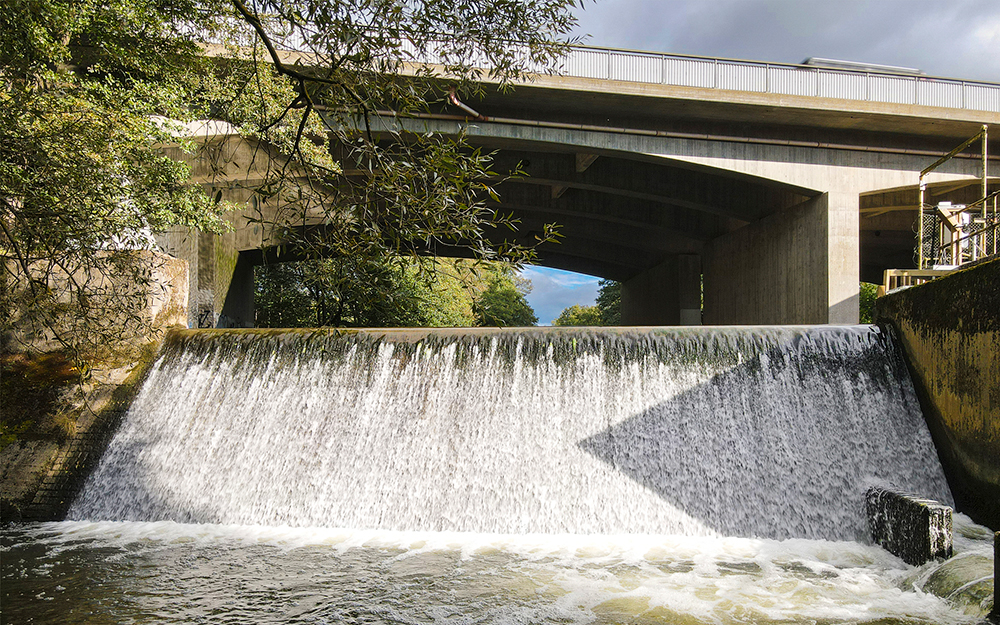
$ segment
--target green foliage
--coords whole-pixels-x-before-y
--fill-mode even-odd
[[[429,264],[415,263],[407,259],[396,258],[364,263],[343,259],[326,259],[273,264],[258,267],[255,278],[257,318],[257,327],[466,327],[485,323],[488,315],[492,325],[530,325],[537,322],[522,295],[530,289],[530,283],[520,282],[510,269],[502,265],[440,258]]]
[[[596,305],[600,312],[601,325],[608,326],[615,326],[621,324],[621,283],[611,280],[602,280],[599,283],[599,293],[596,299]]]
[[[861,281],[859,291],[859,323],[874,323],[875,303],[877,296],[878,285],[862,282]]]
[[[517,265],[533,260],[535,246],[558,238],[556,225],[547,223],[531,245],[518,242],[516,220],[489,207],[486,202],[498,199],[494,184],[520,172],[494,171],[492,156],[468,144],[464,135],[440,136],[424,131],[406,132],[409,117],[445,107],[451,93],[466,99],[486,94],[480,80],[487,77],[505,89],[531,72],[553,66],[566,48],[566,39],[576,22],[570,11],[578,0],[421,0],[414,2],[371,0],[231,0],[237,18],[248,27],[236,33],[230,53],[250,88],[282,82],[292,87],[292,97],[271,99],[281,106],[261,107],[241,96],[219,103],[218,112],[248,135],[279,148],[288,165],[272,169],[254,192],[271,207],[259,220],[299,255],[309,258],[350,258],[357,266],[378,265],[386,258],[409,258],[411,262],[429,266],[436,251]],[[290,45],[306,54],[301,65],[286,65],[276,50]],[[413,61],[434,61],[411,72]]]
[[[553,321],[553,325],[558,326],[604,326],[600,309],[596,306],[590,306],[572,305],[562,311],[558,318]]]
[[[113,251],[149,247],[151,233],[179,225],[216,232],[224,230],[218,207],[198,189],[188,185],[189,168],[167,157],[159,146],[174,140],[156,116],[185,117],[196,100],[197,80],[207,66],[186,28],[208,28],[208,22],[179,2],[168,0],[66,1],[11,0],[0,11],[0,82],[5,87],[0,94],[0,253],[3,257],[1,307],[6,338],[58,340],[78,360],[116,339],[118,328],[101,322],[116,314],[121,325],[142,323],[133,303],[135,293],[118,287],[148,281],[149,267],[140,257]]]
[[[257,326],[262,327],[391,327],[428,325],[428,316],[424,310],[422,294],[426,287],[418,281],[403,263],[359,261],[352,259],[325,259],[268,265],[258,268],[256,284]]]
[[[464,97],[483,92],[472,59],[488,58],[489,76],[506,86],[558,58],[573,22],[569,0],[387,3],[381,1],[167,0],[11,0],[0,11],[0,78],[6,87],[0,97],[0,252],[4,257],[2,306],[6,337],[56,339],[79,358],[116,340],[117,317],[142,298],[113,285],[148,283],[148,271],[140,257],[107,251],[149,246],[152,233],[180,226],[212,232],[225,230],[219,204],[188,183],[188,166],[167,157],[160,146],[176,144],[191,150],[195,145],[178,137],[179,123],[209,117],[226,121],[278,154],[280,167],[269,167],[263,181],[245,181],[260,201],[280,208],[258,219],[305,257],[349,259],[273,268],[263,281],[297,283],[298,289],[267,289],[261,309],[266,324],[354,325],[459,324],[471,321],[471,297],[445,282],[421,279],[436,263],[423,255],[441,245],[466,249],[473,257],[521,262],[531,259],[533,249],[486,235],[516,228],[514,221],[487,208],[484,200],[497,196],[488,182],[509,174],[490,170],[491,157],[467,146],[463,139],[419,134],[400,142],[400,131],[381,122],[382,134],[371,131],[378,109],[401,115],[425,110],[453,88]],[[448,81],[428,68],[403,81],[398,76],[413,56],[402,42],[441,59]],[[274,47],[291,45],[308,53],[307,67],[284,65]],[[221,57],[202,55],[206,45],[222,43]],[[498,282],[483,293],[489,303],[503,292]],[[431,295],[452,305],[426,308]],[[555,238],[554,228],[547,225],[539,241]],[[481,313],[499,304],[480,305]]]
[[[530,290],[530,281],[516,278],[512,270],[506,269],[491,276],[486,288],[474,303],[473,310],[477,326],[494,327],[524,327],[537,325],[538,319],[525,297]]]
[[[620,325],[620,304],[621,284],[615,281],[602,279],[599,283],[599,292],[594,306],[586,306],[574,305],[563,310],[559,317],[553,321],[553,325],[560,326],[609,326]]]
[[[189,168],[163,154],[165,144],[195,149],[171,120],[215,119],[228,122],[276,159],[263,177],[242,182],[266,206],[257,221],[300,255],[310,258],[351,258],[334,273],[362,282],[334,291],[361,298],[350,307],[343,299],[323,300],[315,312],[325,319],[393,319],[413,308],[397,284],[408,279],[402,268],[387,268],[381,259],[408,257],[426,272],[426,255],[447,246],[478,259],[522,263],[533,259],[534,249],[502,235],[516,229],[516,221],[485,205],[497,196],[491,185],[516,172],[493,172],[490,155],[468,146],[464,138],[405,133],[398,120],[443,105],[450,91],[471,99],[486,92],[478,81],[487,76],[505,89],[531,72],[551,68],[565,49],[577,0],[419,0],[415,2],[360,0],[8,0],[0,10],[0,180],[0,253],[3,257],[0,308],[6,337],[56,339],[77,356],[117,338],[97,321],[132,307],[117,306],[109,282],[147,279],[142,262],[106,250],[149,246],[152,233],[180,226],[211,232],[224,231],[223,206],[188,183]],[[423,59],[438,61],[401,79],[406,64]],[[287,64],[277,48],[297,48],[303,63]],[[556,227],[548,223],[536,242],[556,240]],[[390,308],[368,315],[377,299]]]

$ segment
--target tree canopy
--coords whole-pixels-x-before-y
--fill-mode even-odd
[[[469,327],[485,319],[473,314],[485,295],[487,302],[505,301],[505,309],[494,302],[491,306],[493,325],[531,325],[529,316],[510,302],[524,299],[508,269],[501,264],[475,263],[459,259],[437,259],[430,268],[400,257],[360,265],[348,259],[322,259],[264,265],[257,268],[255,280],[256,290],[257,325],[261,327]],[[508,292],[506,300],[496,294],[497,284],[503,284]],[[518,311],[521,317],[511,316],[510,310]]]
[[[572,305],[562,311],[560,315],[553,321],[553,325],[558,326],[597,326],[604,325],[602,322],[601,311],[596,305],[590,306]]]
[[[537,316],[525,297],[531,291],[531,284],[529,280],[518,278],[508,266],[501,266],[499,271],[494,272],[489,278],[486,289],[474,300],[473,309],[476,325],[495,327],[524,327],[537,325]]]
[[[178,123],[210,118],[231,123],[241,134],[277,150],[285,160],[262,180],[246,181],[258,197],[280,204],[282,212],[265,218],[307,257],[353,259],[340,264],[364,269],[388,256],[420,259],[437,250],[457,248],[476,258],[521,263],[532,259],[534,244],[556,238],[555,226],[547,225],[532,244],[514,241],[515,220],[486,206],[494,182],[513,172],[493,172],[490,155],[469,147],[461,136],[406,135],[391,121],[444,104],[451,93],[469,99],[483,92],[483,79],[507,88],[527,75],[553,66],[566,47],[577,0],[38,0],[8,0],[0,11],[0,209],[4,336],[55,338],[78,353],[92,343],[113,340],[113,329],[98,322],[121,305],[113,296],[91,297],[108,281],[77,276],[140,275],[142,269],[115,250],[151,247],[151,234],[178,225],[210,232],[225,231],[225,204],[188,182],[189,167],[166,157],[159,146],[179,142],[190,151],[196,147],[178,136]],[[63,322],[68,315],[79,321],[72,333]],[[295,228],[309,220],[315,227]]]
[[[621,325],[621,283],[616,281],[603,279],[599,281],[599,291],[596,301],[596,305],[600,312],[601,324],[599,325],[612,326]]]

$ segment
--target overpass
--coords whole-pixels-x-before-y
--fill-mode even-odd
[[[387,113],[375,120],[375,130],[466,134],[472,143],[495,151],[498,172],[520,164],[529,176],[501,183],[499,207],[520,217],[526,238],[548,221],[562,223],[563,241],[538,250],[542,265],[614,279],[623,282],[623,322],[637,325],[799,323],[853,323],[858,319],[858,280],[879,281],[883,269],[913,267],[914,227],[917,210],[917,181],[921,170],[986,126],[1000,127],[1000,85],[938,78],[890,70],[779,64],[578,47],[567,57],[561,75],[543,75],[507,94],[492,88],[483,99],[404,118]],[[246,324],[253,319],[245,285],[263,236],[239,215],[232,216],[237,232],[219,238],[170,233],[162,239],[168,251],[191,261],[192,307],[204,322]],[[979,144],[928,176],[926,202],[969,203],[981,195],[984,170]],[[246,163],[231,170],[196,163],[195,180],[239,202],[253,202],[241,184],[254,168]],[[238,139],[208,130],[203,138],[239,155]],[[993,156],[986,173],[991,191],[1000,188],[1000,166]],[[987,153],[1000,156],[1000,130],[994,130]]]

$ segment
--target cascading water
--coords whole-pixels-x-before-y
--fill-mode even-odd
[[[154,521],[500,533],[665,534],[857,539],[866,531],[861,509],[865,487],[884,482],[950,504],[951,498],[903,362],[889,335],[873,326],[845,327],[660,329],[644,331],[416,332],[181,332],[169,339],[103,458],[69,513],[72,519]]]
[[[955,559],[915,568],[864,540],[863,493],[872,482],[951,502],[901,356],[888,335],[873,326],[845,327],[487,331],[193,331],[170,337],[102,459],[64,522],[0,528],[0,621],[41,623],[180,622],[304,624],[339,623],[474,623],[760,625],[970,625],[986,614],[982,594],[992,567],[992,533],[956,515]],[[948,601],[922,589],[948,588]]]

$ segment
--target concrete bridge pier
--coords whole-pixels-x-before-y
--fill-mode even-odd
[[[254,283],[254,268],[253,251],[239,252],[229,285],[217,324],[218,327],[242,328],[253,328],[255,324]]]
[[[672,255],[659,264],[622,283],[622,325],[677,325],[852,324],[858,322],[859,260],[858,224],[859,196],[849,192],[828,192],[769,215],[709,241],[700,255],[690,254]]]
[[[851,193],[824,193],[799,204],[777,212],[712,240],[706,246],[703,259],[704,281],[704,323],[713,325],[774,324],[852,324],[858,321],[859,288],[858,195]]]
[[[666,260],[621,284],[621,321],[623,325],[645,326],[650,325],[701,325],[701,257],[693,254],[670,255]]]

